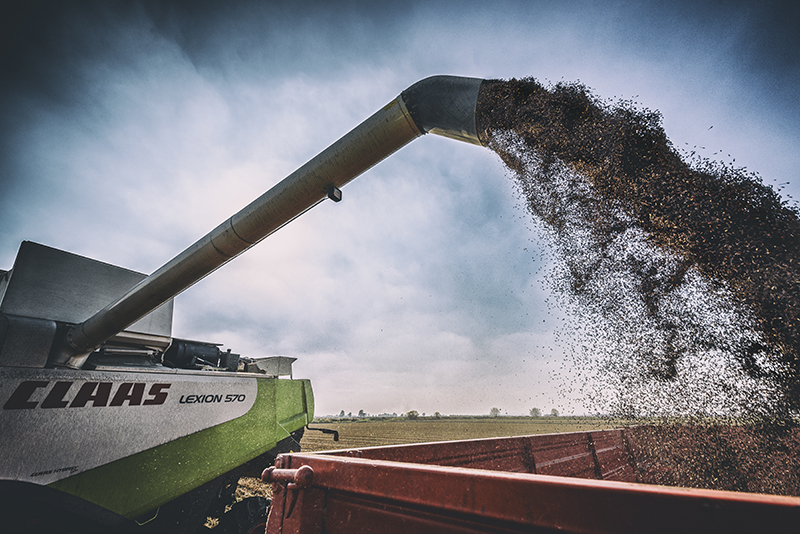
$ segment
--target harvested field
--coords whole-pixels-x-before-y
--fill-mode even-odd
[[[587,417],[513,417],[479,418],[459,417],[438,419],[426,418],[414,420],[401,419],[379,420],[352,420],[315,423],[310,426],[335,430],[339,432],[340,441],[334,442],[331,436],[320,432],[306,431],[301,443],[302,450],[306,452],[335,449],[378,446],[408,443],[471,439],[594,430],[612,428],[621,424],[601,418]]]

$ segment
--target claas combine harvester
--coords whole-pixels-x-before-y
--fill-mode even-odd
[[[171,337],[172,298],[326,198],[339,202],[343,185],[417,137],[430,132],[481,146],[489,142],[476,126],[476,106],[484,80],[437,75],[417,82],[349,133],[149,276],[30,242],[23,242],[12,269],[0,272],[0,527],[3,532],[193,532],[203,528],[207,517],[222,517],[217,528],[230,532],[255,532],[264,528],[267,500],[255,497],[234,504],[234,491],[241,475],[260,474],[279,454],[297,450],[301,435],[313,418],[314,406],[310,381],[291,379],[291,358],[248,359],[215,344]],[[284,455],[263,477],[275,485],[269,532],[547,532],[564,529],[571,532],[661,531],[673,524],[747,526],[747,517],[773,526],[798,520],[799,498],[743,499],[640,490],[625,482],[566,479],[541,473],[602,478],[609,473],[632,473],[619,462],[630,454],[629,442],[617,434],[581,435],[571,440],[520,440],[344,452],[334,456]],[[503,470],[511,466],[525,474],[475,473],[473,468]],[[402,465],[415,459],[426,465]],[[606,469],[612,455],[617,467]],[[624,518],[625,508],[637,513]]]
[[[0,482],[3,521],[13,528],[47,531],[126,528],[146,532],[191,532],[232,503],[237,480],[244,474],[259,474],[280,452],[297,449],[300,436],[313,417],[313,396],[309,381],[280,378],[291,374],[289,358],[250,359],[220,348],[217,344],[172,338],[173,297],[321,201],[340,200],[342,185],[432,127],[439,133],[479,143],[475,134],[474,107],[480,79],[433,78],[408,90],[353,131],[149,276],[35,243],[23,241],[12,269],[0,272]],[[263,503],[247,503],[246,516],[258,516],[264,512]],[[442,107],[443,98],[465,109]],[[470,115],[470,125],[452,122]]]

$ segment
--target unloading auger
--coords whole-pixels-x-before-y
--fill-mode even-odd
[[[476,128],[475,110],[482,79],[449,76],[433,76],[416,83],[332,145],[148,277],[122,297],[79,324],[71,327],[53,360],[54,364],[76,369],[81,368],[89,354],[115,334],[265,238],[327,197],[335,201],[341,200],[341,187],[414,139],[426,133],[432,133],[478,145],[482,144]]]

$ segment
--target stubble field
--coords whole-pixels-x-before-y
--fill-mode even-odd
[[[331,435],[307,429],[300,444],[304,452],[349,448],[380,446],[407,443],[472,439],[595,430],[613,428],[621,424],[604,418],[585,417],[444,417],[439,419],[429,418],[422,418],[414,420],[402,419],[382,420],[378,419],[335,420],[327,422],[312,423],[311,428],[324,428],[339,431],[340,441],[334,442]]]

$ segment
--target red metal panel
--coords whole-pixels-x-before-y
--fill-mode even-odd
[[[583,432],[486,439],[377,447],[330,452],[326,454],[383,460],[509,472],[534,473],[585,478],[599,478],[629,481],[636,481],[630,453],[621,429],[588,433]]]
[[[288,508],[280,503],[271,509],[269,533],[310,532],[302,529],[303,524],[317,528],[324,524],[323,532],[400,532],[394,525],[406,525],[405,532],[534,532],[538,529],[558,529],[563,532],[602,533],[649,532],[795,532],[800,521],[800,499],[796,498],[661,487],[610,481],[585,480],[541,475],[508,473],[308,454],[281,456],[281,467],[295,469],[302,465],[310,465],[315,473],[310,489],[298,490],[297,502],[287,522],[281,525]],[[313,490],[313,500],[302,495]]]
[[[453,514],[441,513],[425,508],[395,505],[384,501],[361,499],[353,495],[331,492],[326,505],[326,534],[338,534],[366,532],[379,532],[383,534],[435,533],[440,534],[454,534],[479,532],[486,533],[552,533],[552,529],[540,529],[536,527],[508,524],[504,526],[497,522],[483,522],[478,519],[466,520]]]
[[[590,443],[589,434],[582,433],[553,434],[537,436],[533,436],[531,440],[531,452],[535,465],[535,472],[541,474],[587,478],[597,478],[596,465]]]
[[[624,430],[611,430],[600,432],[589,432],[589,438],[594,448],[598,471],[600,479],[633,482],[637,481],[632,455],[628,447]]]
[[[493,438],[465,441],[454,441],[366,448],[341,451],[331,451],[330,454],[391,461],[409,462],[435,465],[465,467],[516,472],[530,472],[530,466],[526,464],[523,452],[526,446],[526,440],[523,436],[514,438]]]
[[[266,534],[319,534],[323,533],[324,509],[327,492],[318,488],[306,488],[302,490],[289,490],[283,485],[276,483],[273,486],[273,493],[270,511],[270,516],[280,517],[281,521],[268,521]]]

